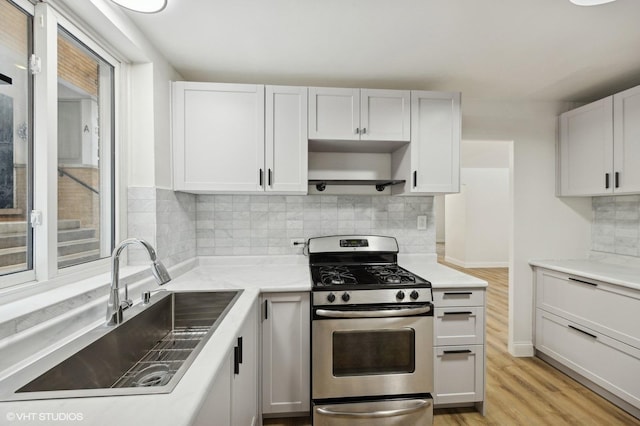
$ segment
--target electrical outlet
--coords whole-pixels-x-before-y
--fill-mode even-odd
[[[426,230],[427,228],[427,216],[425,215],[419,215],[421,216],[417,216],[417,229],[420,230]]]
[[[297,238],[293,239],[290,239],[290,245],[294,247],[297,247],[302,246],[307,242],[303,239]]]

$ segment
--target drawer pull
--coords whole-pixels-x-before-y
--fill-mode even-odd
[[[595,335],[580,329],[571,325],[568,325],[568,327],[579,332],[595,339],[597,339],[597,336]]]
[[[465,295],[472,295],[473,293],[469,291],[470,292],[444,292],[444,296],[448,296]]]
[[[472,353],[472,351],[468,349],[463,349],[465,350],[446,350],[442,352],[445,354],[459,354],[468,353]]]
[[[580,283],[585,284],[596,287],[599,285],[596,283],[594,283],[578,279],[570,277],[568,278],[571,282],[572,281]]]
[[[471,315],[474,313],[470,311],[454,311],[452,312],[444,312],[444,315]]]

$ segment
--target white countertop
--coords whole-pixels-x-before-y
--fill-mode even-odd
[[[400,255],[398,261],[399,265],[417,275],[431,282],[432,288],[436,289],[441,288],[455,288],[459,287],[470,288],[484,288],[488,285],[487,281],[474,277],[432,261],[429,256],[421,255]]]
[[[170,290],[215,290],[244,289],[242,294],[172,392],[168,394],[138,395],[0,402],[0,424],[33,425],[53,424],[62,425],[93,425],[116,424],[122,426],[147,424],[166,425],[187,425],[198,411],[212,381],[225,359],[226,349],[231,347],[247,312],[255,306],[255,302],[261,292],[310,291],[311,287],[308,259],[302,256],[257,256],[227,257],[199,258],[199,266],[185,273],[165,286]],[[435,263],[434,256],[424,255],[400,255],[399,264],[414,273],[430,281],[434,288],[469,287],[486,287],[487,282]]]
[[[640,266],[633,262],[626,262],[620,258],[605,257],[600,259],[581,259],[551,260],[533,260],[528,263],[532,266],[546,268],[570,274],[605,282],[630,288],[640,290]]]

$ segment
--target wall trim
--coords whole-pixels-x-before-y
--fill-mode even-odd
[[[465,262],[458,259],[447,256],[443,259],[447,262],[463,268],[509,268],[509,261],[499,262]]]
[[[511,355],[515,357],[533,357],[535,352],[533,342],[512,342],[514,343],[509,342],[508,350]]]

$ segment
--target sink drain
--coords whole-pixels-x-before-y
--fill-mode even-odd
[[[133,386],[138,387],[144,387],[163,386],[169,382],[173,374],[169,370],[169,366],[165,364],[156,364],[148,367],[138,372],[135,377],[133,382]]]

